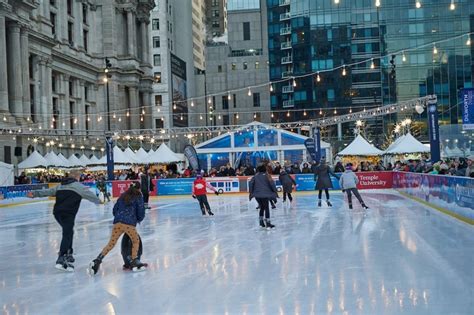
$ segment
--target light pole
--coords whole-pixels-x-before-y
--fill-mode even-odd
[[[107,175],[109,181],[114,180],[114,166],[113,145],[113,139],[110,135],[111,128],[110,121],[110,108],[109,85],[109,79],[113,76],[109,72],[112,65],[109,59],[105,58],[106,67],[104,71],[105,73],[104,81],[106,84],[106,95],[107,117],[106,147],[107,161]]]

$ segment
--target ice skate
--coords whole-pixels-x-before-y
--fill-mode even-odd
[[[260,227],[265,228],[266,228],[265,223],[263,217],[260,217],[259,220]]]
[[[208,210],[208,215],[210,216],[214,216],[214,213],[210,210]]]
[[[370,208],[364,204],[362,204],[363,209],[367,210],[368,209]]]
[[[332,203],[328,200],[326,202],[328,206],[328,207],[332,207]]]
[[[56,262],[55,268],[62,271],[70,272],[74,272],[74,265],[73,267],[72,263],[68,262],[67,259],[66,255],[61,255],[63,256],[59,256]]]
[[[265,221],[265,225],[267,230],[274,229],[275,227],[276,226],[272,224],[270,220],[271,219],[266,219]]]
[[[138,258],[136,258],[130,261],[130,267],[132,271],[137,272],[141,271],[145,271],[148,265],[148,264],[143,263],[142,264]]]
[[[318,202],[318,207],[322,207],[322,202],[320,199]]]
[[[353,205],[351,204],[349,204],[349,209],[352,210],[353,209]]]
[[[272,204],[271,209],[276,209],[276,205],[274,204]]]
[[[90,275],[94,275],[97,274],[98,271],[102,262],[102,259],[105,257],[101,254],[99,254],[99,256],[90,263],[88,268],[87,270]]]
[[[74,264],[75,260],[72,253],[72,249],[69,249],[67,253],[66,254],[66,260],[67,262],[72,264],[73,262]]]
[[[205,210],[203,209],[201,209],[202,215],[205,216],[206,214]]]

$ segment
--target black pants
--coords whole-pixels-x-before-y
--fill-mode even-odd
[[[283,192],[283,201],[285,202],[288,195],[288,198],[290,202],[293,200],[291,193],[292,192]]]
[[[105,200],[106,198],[110,203],[111,199],[110,201],[110,196],[106,189],[102,190],[99,190],[103,193],[104,197],[104,202]]]
[[[256,198],[257,203],[258,201],[259,209],[259,216],[261,217],[265,216],[266,219],[269,219],[270,217],[269,204],[269,198]]]
[[[357,188],[350,188],[352,189],[347,189],[345,190],[348,198],[349,205],[352,205],[352,193],[353,193],[360,203],[362,205],[364,205],[364,202],[361,197],[359,193]]]
[[[326,187],[324,190],[325,191],[326,199],[329,200],[329,191]],[[322,199],[322,195],[323,189],[319,189],[319,199]]]
[[[149,200],[149,192],[145,191],[142,191],[144,202],[146,204],[148,204]]]
[[[207,195],[197,195],[196,198],[199,202],[199,203],[202,213],[205,213],[206,208],[208,211],[211,210],[208,202]]]
[[[74,231],[73,231],[75,220],[76,213],[73,214],[69,213],[55,213],[54,216],[56,220],[62,228],[62,238],[60,246],[60,250],[59,255],[61,256],[67,253],[69,249],[72,254],[73,249],[72,248]]]

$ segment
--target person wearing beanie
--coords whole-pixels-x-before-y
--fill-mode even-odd
[[[345,172],[341,176],[339,180],[340,186],[343,192],[345,191],[347,195],[349,205],[349,209],[353,209],[352,200],[352,194],[354,194],[364,209],[368,209],[358,191],[357,186],[358,182],[359,182],[358,178],[355,174],[352,169],[352,164],[347,163]]]
[[[337,178],[339,178],[331,169],[326,163],[325,157],[322,157],[320,163],[314,170],[314,179],[316,183],[315,190],[319,190],[318,199],[318,207],[322,207],[322,193],[324,189],[326,197],[326,202],[328,207],[332,207],[330,200],[329,192],[329,188],[333,188],[332,182],[330,176],[331,175]]]
[[[208,202],[207,195],[207,189],[213,190],[216,195],[219,195],[219,192],[213,186],[206,182],[206,181],[203,177],[202,173],[196,174],[196,178],[193,183],[192,190],[192,197],[198,200],[201,209],[202,215],[206,215],[206,209],[209,216],[213,216],[214,215],[212,211]]]
[[[281,170],[280,177],[279,175],[279,180],[282,186],[283,190],[283,202],[286,202],[287,196],[290,203],[291,203],[293,199],[291,194],[293,190],[293,187],[297,185],[295,181],[285,170]]]
[[[277,189],[274,181],[269,179],[266,172],[266,168],[263,164],[257,167],[257,174],[253,176],[249,183],[249,200],[255,198],[259,205],[259,222],[261,227],[264,228],[271,229],[275,227],[270,221],[270,217],[269,204],[270,200],[276,202],[278,197]]]

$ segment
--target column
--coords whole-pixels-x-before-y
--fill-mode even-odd
[[[43,57],[41,57],[39,62],[40,70],[41,81],[39,87],[41,92],[40,93],[39,103],[36,107],[37,114],[34,118],[36,123],[44,128],[50,128],[49,123],[51,118],[52,110],[52,93],[51,78],[52,74],[51,63],[51,59]]]
[[[141,57],[142,63],[148,63],[148,45],[147,45],[149,38],[148,40],[147,33],[147,24],[145,19],[141,19],[140,23],[141,31],[142,52],[142,56]]]
[[[21,45],[21,51],[22,69],[21,76],[22,74],[23,94],[23,116],[25,120],[28,115],[29,117],[31,113],[30,94],[30,87],[29,58],[29,45],[28,30],[26,27],[22,27],[20,35]]]
[[[116,106],[113,107],[117,109],[117,118],[115,124],[115,129],[120,130],[126,130],[127,128],[127,120],[126,113],[127,105],[125,85],[118,85],[117,89],[118,93],[117,97],[113,98],[115,99]]]
[[[63,97],[61,99],[58,110],[60,111],[59,120],[61,120],[57,123],[58,129],[64,129],[62,130],[70,129],[69,117],[70,115],[70,107],[69,105],[70,101],[70,97],[69,82],[70,76],[66,74],[62,74],[64,75],[61,75],[61,83],[62,87],[61,92],[63,93]]]
[[[7,67],[6,32],[5,17],[0,15],[0,112],[8,112],[9,108],[8,95],[8,86]]]
[[[135,15],[132,9],[127,10],[127,24],[128,44],[128,54],[135,57],[136,53],[135,49],[136,47],[136,26]]]
[[[15,115],[21,115],[23,108],[23,100],[22,96],[23,90],[22,85],[22,80],[21,69],[22,71],[21,59],[20,28],[19,24],[15,23],[10,23],[8,29],[10,33],[8,44],[8,56],[9,56],[7,65],[9,77],[9,91],[10,111]]]
[[[140,113],[139,100],[137,87],[135,87],[131,86],[130,88],[129,86],[129,93],[130,115],[130,125],[131,129],[140,129]]]
[[[86,84],[84,80],[79,80],[79,104],[76,104],[77,114],[76,112],[73,117],[77,119],[77,123],[74,128],[83,131],[86,129],[85,126],[85,119],[86,121],[85,113],[86,101],[85,96],[85,92]],[[83,132],[79,133],[82,134],[86,134]]]
[[[151,106],[150,107],[151,94],[148,92],[143,92],[143,108],[145,112],[144,119],[144,125],[145,129],[152,129],[153,127],[153,110]]]

